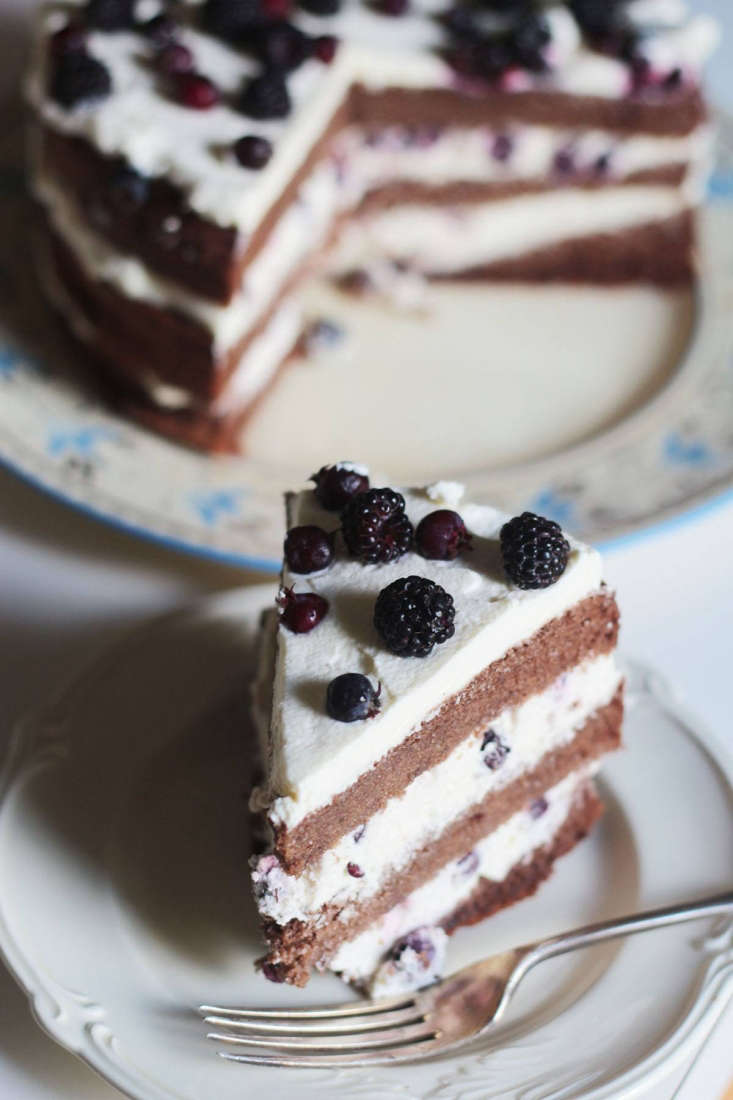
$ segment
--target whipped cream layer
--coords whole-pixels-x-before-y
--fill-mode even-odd
[[[363,902],[377,894],[388,880],[411,864],[416,852],[438,840],[446,828],[486,797],[537,767],[545,756],[569,741],[593,713],[610,702],[620,686],[621,677],[612,654],[588,660],[562,676],[545,691],[502,713],[491,721],[490,729],[496,740],[482,749],[484,728],[464,740],[440,765],[418,776],[404,791],[354,833],[346,835],[315,864],[308,865],[297,877],[285,874],[268,854],[253,862],[253,882],[261,913],[283,925],[293,919],[317,922],[321,908],[329,903],[339,907],[339,920],[348,921]],[[485,757],[498,746],[505,755],[488,767]],[[348,869],[357,867],[360,877],[355,877]]]
[[[281,627],[278,631],[268,769],[270,789],[259,793],[259,808],[270,804],[269,815],[273,823],[291,828],[352,784],[375,763],[436,712],[444,702],[464,689],[482,670],[584,598],[600,591],[602,579],[600,554],[572,538],[568,566],[555,584],[542,590],[523,591],[506,581],[500,559],[499,531],[508,517],[491,507],[453,503],[446,506],[458,507],[473,537],[474,549],[453,562],[428,561],[412,551],[388,565],[364,565],[339,551],[333,565],[322,574],[301,576],[284,569],[283,584],[301,592],[311,590],[330,600],[330,610],[319,626],[306,635],[296,635]],[[395,657],[381,642],[371,622],[377,594],[394,580],[412,574],[426,577],[442,585],[455,599],[455,635],[424,659]],[[325,714],[325,693],[329,681],[343,672],[361,672],[382,685],[380,714],[373,720],[348,724],[335,722]],[[338,525],[338,515],[321,510],[312,491],[306,490],[288,499],[288,527],[311,523],[333,531]],[[407,515],[414,524],[441,505],[435,492],[412,490],[405,493]]]
[[[91,33],[88,50],[110,69],[114,94],[99,102],[66,110],[46,96],[47,74],[42,34],[26,89],[31,102],[46,124],[61,132],[83,136],[105,155],[121,156],[146,176],[164,176],[183,190],[193,210],[248,237],[314,147],[354,84],[371,89],[457,87],[457,76],[437,51],[449,42],[436,16],[450,5],[444,0],[413,0],[407,13],[398,19],[383,16],[362,0],[344,0],[340,12],[326,19],[296,11],[292,19],[311,34],[333,33],[342,41],[332,65],[308,60],[287,79],[293,107],[287,119],[263,122],[244,117],[233,104],[244,81],[259,70],[255,60],[190,27],[181,33],[181,39],[193,52],[198,70],[214,79],[226,98],[208,112],[191,111],[162,94],[154,67],[149,64],[150,44],[141,33]],[[630,93],[630,69],[625,63],[585,48],[570,11],[561,7],[548,10],[551,38],[545,53],[549,73],[539,75],[515,68],[506,74],[501,88],[508,93],[535,88],[572,94],[620,98]],[[641,47],[662,73],[678,68],[688,83],[699,85],[701,68],[718,41],[717,25],[705,16],[689,17],[684,7],[674,15],[648,0],[635,17],[641,27],[650,27]],[[274,156],[260,173],[243,169],[231,155],[231,146],[245,132],[262,135],[274,143]],[[60,28],[79,2],[54,5],[42,15],[44,34]]]
[[[395,942],[416,928],[438,924],[469,898],[481,879],[501,882],[514,866],[530,858],[537,850],[550,844],[570,814],[573,804],[598,766],[571,774],[544,795],[548,809],[539,817],[534,817],[527,809],[517,813],[474,848],[470,858],[465,857],[442,868],[438,874],[410,895],[357,937],[343,945],[329,962],[328,968],[339,973],[346,979],[362,985],[377,969],[385,954]]]

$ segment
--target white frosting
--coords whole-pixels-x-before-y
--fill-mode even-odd
[[[330,612],[314,630],[301,636],[280,628],[274,685],[269,770],[272,821],[292,827],[312,811],[329,802],[434,713],[446,699],[460,692],[480,671],[583,598],[600,590],[602,561],[596,551],[572,539],[568,565],[558,582],[543,590],[523,591],[505,581],[500,562],[498,534],[507,517],[490,507],[462,504],[461,515],[474,537],[474,550],[453,562],[434,562],[410,553],[390,565],[366,566],[339,553],[331,568],[319,575],[299,576],[284,570],[283,583],[300,591],[314,590],[330,601]],[[455,635],[424,659],[395,657],[381,644],[371,620],[377,594],[393,581],[414,573],[440,583],[454,598],[456,610]],[[335,722],[326,715],[324,704],[327,685],[335,676],[348,671],[362,672],[382,685],[380,715],[372,720],[348,724]],[[288,526],[313,522],[331,531],[339,523],[336,515],[320,510],[312,492],[306,490],[290,502]],[[414,524],[436,507],[423,491],[406,492],[407,513]]]
[[[295,918],[306,921],[317,919],[318,911],[329,902],[340,907],[340,920],[349,920],[357,907],[380,891],[386,881],[411,863],[417,851],[437,840],[447,827],[490,793],[497,791],[538,766],[545,755],[568,743],[592,713],[611,701],[622,679],[611,654],[589,660],[561,677],[547,691],[531,697],[519,706],[503,711],[489,726],[509,753],[495,771],[486,766],[481,748],[485,728],[464,740],[441,764],[417,777],[400,796],[390,800],[385,808],[370,818],[363,832],[346,835],[316,863],[311,863],[295,878],[272,866],[272,857],[266,856],[254,869],[253,882],[268,886],[259,903],[261,913],[282,925]],[[357,865],[363,877],[355,877],[348,872],[348,864]]]
[[[309,60],[288,78],[293,107],[288,119],[262,122],[246,118],[232,105],[243,82],[258,69],[254,60],[197,31],[187,30],[181,37],[193,51],[198,69],[214,78],[228,100],[205,112],[191,111],[160,94],[158,78],[148,62],[150,48],[143,36],[133,33],[91,34],[89,49],[110,69],[114,93],[100,102],[66,111],[47,97],[44,52],[40,44],[28,83],[29,97],[48,125],[64,132],[83,135],[105,154],[124,156],[143,175],[164,175],[184,190],[193,209],[221,224],[235,226],[247,237],[308,155],[353,84],[360,83],[370,88],[454,86],[456,73],[433,51],[447,40],[433,14],[446,8],[445,0],[412,0],[408,14],[399,19],[383,17],[361,0],[344,0],[341,12],[328,20],[296,12],[295,21],[309,33],[336,33],[343,40],[332,65]],[[618,97],[628,92],[628,66],[584,48],[568,11],[550,11],[552,37],[546,56],[555,67],[547,77],[513,71],[506,83],[507,90],[537,85],[570,93]],[[679,66],[694,80],[715,42],[714,24],[701,16],[648,39],[656,59],[672,68]],[[244,133],[258,133],[274,141],[274,155],[265,169],[257,173],[240,168],[231,155],[231,145]],[[50,31],[63,24],[62,9],[45,14],[44,25]]]
[[[566,189],[520,196],[500,202],[448,207],[419,204],[405,204],[374,212],[363,224],[349,226],[328,262],[337,270],[367,265],[377,256],[405,261],[418,270],[433,275],[458,273],[490,262],[575,238],[601,233],[611,233],[675,216],[687,208],[690,202],[683,190],[665,186],[629,185],[622,187],[607,187],[597,190]]]
[[[436,925],[471,895],[481,878],[501,882],[514,866],[530,857],[536,849],[549,845],[567,818],[575,800],[591,772],[586,770],[574,773],[546,793],[547,809],[541,817],[534,818],[526,809],[516,814],[477,845],[473,851],[477,858],[448,864],[431,880],[406,897],[402,902],[354,939],[344,944],[328,964],[330,969],[341,973],[347,980],[362,984],[377,968],[385,953],[397,940],[418,927]]]

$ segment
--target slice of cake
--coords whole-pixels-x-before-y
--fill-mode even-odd
[[[345,277],[378,261],[428,277],[654,283],[670,287],[690,282],[694,267],[693,211],[702,194],[710,147],[710,124],[701,90],[702,68],[716,41],[716,26],[707,16],[690,16],[682,0],[373,0],[207,0],[168,8],[154,0],[59,0],[45,9],[28,88],[34,118],[32,188],[44,211],[43,275],[52,297],[131,410],[152,426],[204,447],[234,448],[238,429],[296,345],[301,331],[297,288],[338,237],[329,267],[334,276]]]
[[[407,491],[370,487],[366,470],[342,463],[319,471],[313,488],[288,496],[285,553],[279,608],[264,617],[255,710],[262,748],[264,778],[251,803],[268,828],[265,850],[253,858],[253,883],[269,951],[263,966],[266,977],[303,986],[313,968],[334,970],[361,987],[381,992],[431,979],[438,970],[446,934],[533,893],[558,858],[584,836],[602,810],[591,780],[602,757],[621,743],[622,680],[614,659],[618,624],[617,603],[604,586],[599,554],[562,533],[556,524],[528,513],[510,520],[492,508],[463,502],[462,487],[449,482]]]

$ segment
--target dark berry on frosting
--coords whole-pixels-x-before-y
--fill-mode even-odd
[[[533,819],[538,819],[548,810],[548,802],[544,797],[540,797],[531,802],[528,808],[528,812]]]
[[[503,764],[510,751],[510,747],[492,730],[490,729],[483,735],[481,749],[484,764],[492,771],[496,770]]]
[[[260,0],[205,0],[202,11],[202,21],[205,28],[215,35],[231,43],[239,41],[253,28],[261,23],[262,11]]]
[[[86,17],[90,26],[108,31],[117,31],[131,28],[134,23],[134,12],[135,4],[134,0],[88,0],[86,7]]]
[[[156,46],[160,48],[174,41],[178,32],[178,24],[171,18],[163,14],[159,14],[148,20],[142,27],[143,32]]]
[[[316,38],[313,43],[313,55],[319,60],[325,64],[330,64],[335,58],[339,43],[339,39],[332,35],[324,35]]]
[[[164,46],[159,52],[156,59],[156,66],[163,73],[167,75],[176,75],[191,72],[194,67],[194,58],[190,49],[181,43],[172,42]]]
[[[471,541],[470,536],[461,517],[457,512],[447,509],[440,509],[426,515],[417,526],[415,533],[415,543],[417,551],[425,558],[436,560],[455,560],[463,548],[470,547]]]
[[[364,563],[386,563],[396,560],[410,549],[413,535],[413,528],[405,513],[405,502],[402,495],[388,488],[371,489],[352,498],[346,505],[342,513],[342,532],[348,549],[351,555]]]
[[[128,165],[123,164],[114,172],[109,181],[108,188],[111,201],[116,210],[126,213],[131,213],[140,208],[146,201],[149,195],[150,184],[148,180]]]
[[[310,479],[315,482],[315,496],[322,507],[329,511],[341,511],[352,498],[368,490],[370,486],[368,476],[347,464],[343,463],[323,467],[315,474]]]
[[[326,699],[326,709],[329,716],[336,721],[348,723],[372,718],[376,716],[380,708],[379,698],[381,687],[375,689],[367,677],[358,673],[345,673],[332,680],[328,685]]]
[[[537,15],[530,15],[519,20],[512,35],[512,46],[515,62],[523,68],[536,72],[542,72],[548,67],[543,52],[551,38],[550,30],[544,18]]]
[[[622,7],[618,0],[569,0],[569,6],[582,31],[590,37],[604,37],[612,34],[617,30],[622,19]]]
[[[395,17],[399,17],[406,13],[409,7],[409,0],[377,0],[376,5],[378,11],[385,15]]]
[[[234,144],[234,154],[240,165],[251,170],[259,170],[265,167],[271,158],[273,150],[272,144],[267,138],[256,135],[245,135]]]
[[[220,92],[216,85],[208,78],[200,73],[192,72],[179,73],[176,79],[176,98],[183,106],[197,110],[208,110],[220,102]]]
[[[49,41],[49,47],[52,57],[58,58],[66,54],[86,51],[86,31],[77,23],[71,22],[52,35]]]
[[[360,878],[364,877],[364,872],[362,868],[356,863],[351,862],[347,864],[347,870],[349,875],[355,878]]]
[[[65,108],[70,108],[83,103],[89,103],[105,98],[110,94],[112,87],[110,74],[106,66],[95,58],[84,52],[72,52],[61,56],[53,67],[49,90],[51,97]]]
[[[398,656],[428,657],[435,645],[443,643],[453,636],[455,611],[453,598],[442,586],[425,578],[413,575],[396,580],[381,591],[377,599],[374,612],[374,624],[378,633],[389,650]]]
[[[330,16],[334,15],[340,10],[341,4],[341,0],[298,0],[299,6],[313,15],[322,16]]]
[[[269,70],[254,78],[247,84],[240,101],[240,108],[245,115],[260,120],[266,120],[286,117],[289,113],[291,108],[291,101],[285,80],[281,73],[276,70]]]
[[[328,613],[329,605],[326,599],[314,593],[295,593],[291,587],[282,591],[277,601],[280,608],[280,622],[290,631],[297,634],[308,633],[318,625]]]
[[[538,589],[547,587],[556,582],[563,573],[567,565],[570,549],[559,525],[555,522],[530,512],[525,512],[505,523],[501,531],[501,548],[505,572],[508,578],[521,589]]]
[[[332,563],[334,554],[332,535],[315,525],[304,525],[291,528],[286,535],[284,546],[285,559],[290,569],[295,573],[306,574],[325,569]]]
[[[265,16],[272,19],[285,19],[290,15],[292,8],[291,0],[262,0],[262,9]]]
[[[271,23],[256,29],[247,38],[247,47],[263,64],[266,68],[285,71],[292,71],[301,65],[311,54],[312,50],[310,38],[294,25],[282,20],[273,20]]]

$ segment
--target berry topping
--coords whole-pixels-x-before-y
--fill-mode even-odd
[[[207,110],[215,106],[220,100],[219,90],[213,82],[201,74],[194,72],[185,72],[179,74],[176,81],[176,98],[183,106],[197,110]]]
[[[344,673],[330,682],[327,689],[326,708],[328,715],[334,720],[347,723],[373,718],[378,714],[380,707],[379,698],[381,691],[381,684],[375,690],[368,678],[360,673]]]
[[[262,965],[262,972],[264,977],[268,980],[275,983],[280,984],[284,983],[285,977],[281,964],[276,964],[268,962],[264,962]]]
[[[366,490],[349,500],[342,512],[342,528],[344,539],[350,554],[364,563],[386,563],[396,560],[409,550],[412,542],[413,528],[405,513],[405,502],[402,495],[388,488]]]
[[[290,15],[292,7],[291,0],[262,0],[262,8],[264,13],[268,18],[275,19],[285,19]]]
[[[364,872],[362,868],[356,863],[351,862],[347,864],[347,870],[349,875],[355,878],[360,878],[364,877]]]
[[[436,645],[443,643],[453,636],[455,611],[453,597],[439,585],[420,576],[408,576],[392,583],[380,592],[376,602],[374,614],[374,626],[389,650],[399,656],[427,657]]]
[[[270,23],[254,30],[247,38],[246,46],[263,64],[267,68],[288,71],[296,69],[311,55],[311,39],[294,25],[282,20],[275,20]]]
[[[292,588],[283,589],[277,600],[280,611],[280,622],[292,632],[297,634],[308,633],[320,623],[328,612],[329,606],[327,599],[313,593],[295,593]]]
[[[134,23],[134,0],[88,0],[86,7],[86,17],[89,25],[103,30],[110,31],[124,30],[132,27]]]
[[[315,474],[310,479],[315,482],[315,496],[322,507],[329,511],[341,511],[352,498],[369,489],[369,479],[367,475],[346,462],[334,465],[324,466]]]
[[[339,11],[341,4],[341,0],[299,0],[299,6],[313,15],[324,16],[331,16],[335,14]]]
[[[622,7],[618,0],[569,0],[569,6],[582,31],[587,35],[594,38],[606,37],[615,33],[618,29],[623,20],[622,13]]]
[[[167,75],[175,75],[192,72],[194,65],[194,60],[192,52],[185,45],[175,42],[171,42],[162,47],[156,58],[156,64],[159,71]]]
[[[471,546],[471,538],[460,515],[454,511],[447,509],[439,509],[425,516],[418,525],[415,534],[416,549],[424,558],[436,560],[454,560],[463,548]]]
[[[108,70],[100,61],[84,52],[71,52],[60,57],[55,65],[51,78],[49,90],[51,97],[65,108],[71,108],[82,103],[90,103],[104,98],[110,94],[112,87],[111,77]]]
[[[529,512],[525,512],[505,523],[502,528],[500,539],[505,572],[508,578],[521,589],[538,589],[548,587],[557,581],[566,568],[570,550],[569,544],[563,535],[560,526],[555,522]]]
[[[271,158],[273,149],[270,141],[263,137],[255,135],[245,135],[234,144],[234,155],[241,166],[253,170],[259,170],[265,167]]]
[[[291,104],[290,98],[285,80],[277,70],[269,70],[251,80],[246,87],[240,100],[240,108],[245,115],[260,120],[283,118],[290,112]]]
[[[117,211],[130,213],[136,210],[145,203],[149,194],[149,181],[129,166],[122,164],[111,178],[108,186],[111,201]]]
[[[409,7],[409,0],[377,0],[376,9],[384,15],[395,17],[403,16],[407,11]]]
[[[334,555],[332,535],[315,525],[305,525],[292,528],[287,533],[284,546],[285,558],[290,569],[295,573],[304,574],[326,569],[331,563]]]
[[[86,47],[86,31],[76,23],[71,22],[53,34],[49,41],[50,53],[55,59],[67,54],[84,51]]]
[[[178,31],[178,25],[174,20],[164,14],[160,14],[153,17],[144,24],[142,29],[145,34],[154,44],[160,48],[173,42]]]
[[[528,808],[528,812],[533,819],[538,819],[548,810],[548,802],[544,797],[540,797],[531,802]]]
[[[313,53],[316,58],[325,64],[330,64],[333,60],[337,52],[339,40],[335,36],[329,35],[324,35],[316,38],[313,43]]]
[[[250,30],[261,22],[262,14],[260,0],[206,0],[203,6],[202,15],[203,26],[213,34],[230,42],[241,40]]]
[[[492,771],[497,770],[503,763],[510,752],[510,748],[493,730],[489,729],[484,735],[482,740],[481,751],[483,755],[483,763]]]
[[[550,41],[551,37],[549,28],[544,18],[539,15],[526,15],[519,21],[512,37],[512,44],[515,63],[521,67],[534,72],[543,72],[547,67],[543,51]]]

